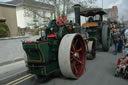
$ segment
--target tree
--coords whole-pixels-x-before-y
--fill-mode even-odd
[[[53,5],[55,8],[54,14],[54,18],[58,17],[63,14],[63,15],[67,15],[68,14],[68,10],[72,9],[72,6],[75,4],[79,4],[83,7],[86,7],[84,8],[91,6],[89,5],[96,4],[94,3],[98,0],[38,0],[38,1]]]
[[[43,24],[47,22],[52,18],[52,16],[54,13],[54,6],[50,5],[50,3],[46,2],[44,3],[48,3],[48,5],[46,4],[41,3],[34,0],[24,0],[24,2],[22,4],[24,8],[24,14],[25,18],[27,21],[27,25],[32,26],[36,26],[33,28],[37,27],[38,29],[38,26],[42,26],[46,24]],[[46,15],[48,12],[48,16]],[[43,5],[45,6],[42,6]]]
[[[25,4],[24,3],[25,12],[25,16],[30,17],[34,20],[32,21],[35,22],[35,23],[39,21],[43,21],[40,19],[44,19],[48,20],[51,18],[49,18],[43,15],[45,15],[44,8],[43,10],[42,5],[38,6],[34,4],[37,2],[40,2],[53,6],[54,15],[54,19],[55,19],[61,15],[63,14],[63,15],[67,16],[67,15],[71,9],[73,11],[72,5],[73,6],[75,4],[80,4],[83,8],[90,7],[91,7],[92,4],[96,4],[94,3],[98,0],[24,0]],[[42,13],[39,12],[42,11]],[[40,10],[37,10],[38,9]]]
[[[7,25],[8,24],[2,23],[0,23],[0,38],[3,37],[9,37],[10,35],[10,31]]]

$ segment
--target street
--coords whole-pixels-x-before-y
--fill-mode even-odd
[[[0,0],[0,85],[128,85],[128,58],[128,18],[127,14],[128,10],[127,6],[128,4],[128,0]],[[116,71],[117,75],[114,75]]]
[[[34,40],[38,39],[39,36],[34,36],[32,37],[24,38],[14,39],[0,40],[0,67],[2,65],[11,63],[17,61],[23,60],[24,56],[24,52],[25,53],[22,46],[22,40]]]
[[[38,79],[34,76],[36,75],[27,74],[17,78],[17,77],[10,80],[11,81],[6,82],[7,85],[12,85],[10,84],[19,85],[128,85],[128,80],[124,79],[120,77],[115,77],[114,75],[114,71],[116,66],[117,58],[119,58],[113,55],[113,50],[115,49],[111,48],[112,49],[108,52],[104,52],[100,51],[97,52],[97,57],[93,60],[87,60],[86,67],[86,72],[83,74],[84,75],[77,80],[74,80],[66,78],[61,76],[61,77],[52,78],[49,80],[45,82],[43,81],[44,79],[42,78]],[[119,57],[121,54],[122,53],[118,53]]]
[[[0,40],[0,63],[14,60],[19,58],[23,58],[24,54],[24,50],[23,52],[21,41],[23,39],[15,39],[13,40]]]

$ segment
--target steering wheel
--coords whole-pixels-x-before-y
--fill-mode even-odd
[[[63,16],[58,17],[57,21],[56,19],[56,23],[59,27],[60,26],[64,25],[67,21],[67,16],[61,15]]]

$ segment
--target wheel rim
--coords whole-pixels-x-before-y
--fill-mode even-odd
[[[60,70],[62,74],[66,77],[73,78],[77,79],[78,78],[81,76],[82,76],[83,73],[85,68],[86,60],[86,55],[85,44],[83,39],[80,35],[75,33],[76,34],[69,34],[65,35],[61,41],[59,48],[59,53],[58,57]]]
[[[82,39],[78,38],[80,37],[75,37],[72,43],[72,44],[70,52],[70,59],[72,71],[76,77],[80,77],[82,74],[84,70],[83,70],[85,66],[85,58],[86,56],[85,55],[85,48],[83,48],[84,46],[85,45],[81,42],[77,42]],[[82,56],[85,56],[85,57],[84,57]]]

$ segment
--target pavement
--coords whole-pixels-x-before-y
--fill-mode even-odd
[[[10,37],[0,38],[0,40],[4,40],[17,39],[28,38],[30,36],[13,36],[15,37]]]
[[[25,53],[22,47],[22,40],[34,40],[34,41],[40,37],[41,36],[15,36],[17,37],[12,37],[0,38],[0,82],[1,82],[6,79],[7,80],[15,76],[21,75],[27,72],[28,70],[25,63],[24,58]]]
[[[0,38],[0,66],[2,66],[8,64],[14,63],[25,59],[24,58],[25,53],[22,47],[22,40],[36,40],[36,39],[40,37],[38,36],[15,36],[17,37],[12,37]]]

